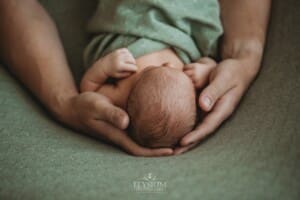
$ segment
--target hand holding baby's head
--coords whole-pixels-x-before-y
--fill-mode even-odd
[[[196,104],[195,89],[191,80],[180,70],[167,67],[147,67],[142,73],[136,84],[132,89],[128,98],[127,109],[131,121],[130,126],[130,134],[135,141],[141,145],[152,148],[165,147],[174,147],[182,137],[193,129],[196,121]]]
[[[95,91],[107,97],[113,104],[118,106],[127,111],[130,118],[130,124],[129,133],[136,142],[143,146],[152,148],[165,147],[173,147],[177,145],[183,136],[190,132],[194,127],[196,120],[196,89],[201,89],[208,80],[209,74],[216,66],[216,62],[208,57],[204,57],[193,63],[184,65],[174,52],[170,49],[167,49],[142,56],[137,61],[128,49],[123,48],[110,53],[98,60],[85,74],[81,83],[81,91]],[[107,82],[108,78],[113,78],[113,84]],[[150,63],[157,66],[149,66]]]

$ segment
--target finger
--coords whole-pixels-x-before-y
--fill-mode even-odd
[[[134,64],[135,66],[136,62],[136,61],[134,57],[132,56],[134,55],[129,54],[128,56],[127,54],[125,58],[126,62],[126,63],[130,64]]]
[[[187,75],[192,79],[194,83],[196,88],[199,89],[203,88],[206,84],[207,84],[210,71],[210,69],[206,66],[199,68],[189,69],[183,72]]]
[[[193,77],[194,73],[194,70],[187,70],[183,72],[185,73],[185,74],[190,77]]]
[[[231,89],[234,87],[235,87],[234,81],[230,79],[232,78],[230,72],[229,73],[225,73],[217,75],[211,82],[201,93],[199,99],[199,104],[201,108],[205,111],[210,111],[219,98],[220,98]]]
[[[174,155],[178,155],[186,152],[192,149],[198,145],[198,143],[193,143],[187,146],[183,146],[177,147],[174,151]]]
[[[126,48],[122,48],[118,50],[120,51],[118,52],[120,52],[122,57],[126,60],[126,62],[133,64],[136,64],[136,61],[134,57],[130,51]]]
[[[121,70],[121,71],[132,72],[134,72],[138,70],[138,69],[137,65],[133,64],[124,63],[123,65],[122,63]]]
[[[115,78],[124,78],[129,76],[133,73],[131,72],[120,72],[116,74]]]
[[[218,101],[214,108],[212,112],[207,115],[204,119],[196,128],[196,129],[182,138],[180,143],[182,146],[186,146],[192,143],[198,142],[214,131],[220,126],[222,122],[228,118],[233,112],[239,101],[242,95],[242,92],[237,89],[232,89]]]
[[[124,132],[102,121],[98,121],[94,120],[90,124],[93,130],[97,133],[99,137],[113,143],[114,144],[120,147],[130,154],[137,156],[143,156],[147,157],[156,156],[168,156],[173,154],[173,150],[169,148],[154,149],[150,149],[142,147],[137,144]]]
[[[129,124],[129,118],[126,112],[120,108],[114,105],[108,100],[101,100],[103,101],[97,100],[99,101],[93,101],[96,102],[94,108],[96,113],[94,118],[97,120],[103,120],[112,124],[120,129],[126,129]]]
[[[81,92],[88,91],[95,91],[98,89],[99,85],[103,84],[104,76],[105,76],[103,69],[103,66],[101,66],[101,63],[96,62],[92,67],[87,70],[83,77],[81,81],[80,88]]]
[[[197,89],[201,89],[206,86],[209,80],[210,68],[206,67],[208,66],[203,66],[203,67],[195,69],[195,70],[194,74],[195,73],[194,77],[195,81],[195,86]]]

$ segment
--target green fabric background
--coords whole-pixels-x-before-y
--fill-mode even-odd
[[[296,0],[274,0],[272,18],[262,71],[242,102],[236,113],[211,137],[195,149],[181,156],[162,158],[139,158],[128,155],[116,148],[69,130],[54,122],[24,88],[10,76],[4,68],[0,66],[0,199],[148,199],[256,199],[300,199],[300,92],[300,79],[299,75],[300,59],[300,2]],[[96,6],[96,1],[66,0],[42,0],[43,3],[57,22],[66,48],[68,57],[78,81],[82,72],[82,51],[87,41],[83,27],[91,12]],[[167,190],[161,194],[147,193],[138,193],[133,190],[133,181],[139,180],[150,172],[167,182]]]
[[[197,60],[201,57],[206,56],[215,57],[217,53],[217,48],[218,40],[221,36],[223,32],[220,16],[220,9],[218,0],[199,0],[195,1],[169,0],[100,0],[96,10],[88,24],[87,28],[88,32],[95,35],[87,47],[84,54],[85,67],[89,67],[97,60],[107,54],[119,48],[126,47],[136,58],[141,56],[147,54],[167,48],[172,47],[184,63],[189,63]]]

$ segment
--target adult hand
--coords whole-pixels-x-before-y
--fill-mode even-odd
[[[115,106],[110,102],[108,98],[98,93],[92,92],[86,92],[78,95],[74,97],[70,100],[69,108],[64,112],[67,112],[69,116],[67,122],[70,126],[77,129],[101,139],[114,144],[120,147],[130,154],[137,156],[143,156],[147,157],[154,156],[165,156],[173,154],[173,150],[168,148],[154,149],[150,149],[142,147],[137,144],[128,136],[124,130],[126,129],[129,123],[129,118],[126,112],[120,108]]]
[[[218,64],[218,65],[211,73],[209,79],[209,83],[207,87],[202,91],[199,97],[199,105],[202,110],[208,113],[196,128],[181,139],[180,143],[180,147],[176,148],[174,154],[180,154],[189,150],[194,147],[203,139],[207,136],[215,131],[233,112],[237,106],[241,98],[256,75],[258,71],[257,67],[250,66],[251,64],[243,60],[233,59],[227,59]]]

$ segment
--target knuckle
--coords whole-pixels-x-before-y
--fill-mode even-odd
[[[102,102],[100,101],[92,101],[91,104],[93,108],[93,110],[95,110],[101,107],[102,106]]]
[[[97,100],[98,101],[93,101],[94,108],[98,108],[98,112],[100,108],[101,110],[99,111],[104,110],[102,109],[108,106],[106,106],[109,101],[109,99],[107,97],[103,96],[102,98]]]

